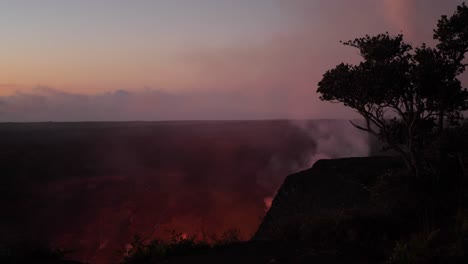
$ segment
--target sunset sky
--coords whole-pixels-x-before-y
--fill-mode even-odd
[[[152,1],[94,0],[44,0],[40,1],[0,0],[0,121],[44,121],[113,120],[213,119],[316,118],[338,117],[345,118],[353,116],[348,111],[336,105],[320,102],[316,93],[316,85],[324,71],[343,61],[354,62],[358,59],[357,51],[343,46],[338,41],[387,31],[393,34],[403,32],[408,40],[414,44],[425,42],[432,43],[432,30],[441,14],[452,14],[460,0],[156,0]]]

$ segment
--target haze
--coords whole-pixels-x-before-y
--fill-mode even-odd
[[[324,71],[343,61],[355,61],[359,58],[355,50],[342,46],[338,41],[387,31],[393,34],[403,32],[407,40],[415,44],[432,41],[432,30],[441,14],[451,14],[453,7],[463,1],[451,0],[362,0],[350,1],[328,0],[233,0],[83,1],[18,1],[0,1],[0,30],[2,37],[0,50],[0,121],[72,121],[133,120],[242,119],[317,118],[353,118],[354,114],[340,106],[320,102],[315,92],[317,83]]]

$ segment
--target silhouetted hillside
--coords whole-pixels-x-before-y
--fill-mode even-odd
[[[405,166],[399,159],[391,157],[371,157],[367,158],[350,158],[330,160],[319,160],[310,169],[288,176],[276,195],[271,207],[253,239],[270,241],[291,239],[296,240],[306,239],[313,235],[314,224],[319,224],[329,221],[333,221],[350,210],[367,210],[369,214],[374,208],[371,199],[370,187],[378,181],[380,176],[386,172],[396,170]]]

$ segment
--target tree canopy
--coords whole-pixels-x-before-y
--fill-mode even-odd
[[[440,133],[449,124],[456,124],[461,120],[463,111],[467,109],[468,92],[462,85],[458,77],[466,70],[465,55],[468,50],[468,7],[462,3],[451,17],[442,16],[434,32],[434,38],[437,42],[436,48],[423,44],[417,48],[404,41],[404,36],[400,34],[395,36],[385,33],[372,36],[366,36],[345,42],[342,44],[358,49],[362,58],[361,62],[356,65],[342,63],[325,73],[318,85],[318,91],[321,100],[341,103],[357,111],[365,119],[365,124],[352,123],[356,127],[375,135],[390,148],[398,152],[404,159],[411,170],[418,175],[418,152],[430,137],[428,136]]]

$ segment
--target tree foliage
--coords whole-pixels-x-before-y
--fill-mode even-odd
[[[361,62],[356,65],[342,63],[325,73],[318,85],[318,91],[321,100],[341,103],[357,111],[365,119],[365,124],[352,124],[358,128],[376,136],[389,147],[398,152],[405,160],[409,168],[418,175],[418,153],[431,137],[442,131],[447,124],[457,124],[462,117],[462,111],[467,109],[468,92],[463,87],[458,77],[465,71],[465,55],[468,50],[468,7],[463,3],[450,18],[443,16],[434,31],[434,38],[438,43],[435,49],[424,44],[416,48],[404,41],[403,34],[392,36],[387,33],[359,38],[345,42],[342,44],[358,49],[362,58]]]

